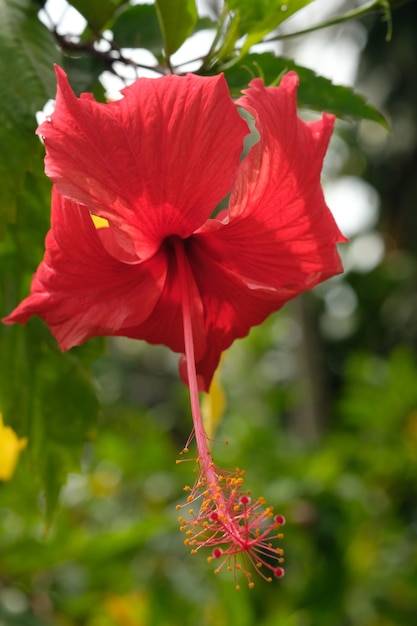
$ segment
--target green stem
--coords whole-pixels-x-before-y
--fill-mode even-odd
[[[270,38],[263,39],[261,43],[266,43],[273,42],[300,36],[331,26],[339,24],[349,20],[356,19],[368,13],[373,9],[377,9],[378,7],[384,12],[385,18],[388,24],[387,36],[387,40],[391,39],[392,27],[390,6],[388,0],[372,0],[372,1],[361,7],[347,12],[340,16],[330,19],[311,27],[298,31],[286,34],[276,35]]]

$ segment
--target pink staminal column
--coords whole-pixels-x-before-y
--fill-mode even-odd
[[[174,247],[180,284],[182,307],[185,351],[191,408],[197,449],[198,476],[194,486],[185,488],[189,493],[186,505],[178,505],[178,509],[198,502],[200,510],[189,509],[189,518],[179,517],[180,527],[186,534],[185,544],[190,547],[193,555],[203,548],[211,548],[211,554],[208,558],[208,562],[219,561],[214,573],[218,573],[225,567],[234,572],[235,584],[238,589],[237,575],[239,571],[245,575],[249,587],[253,588],[252,570],[258,572],[260,576],[270,583],[274,577],[280,578],[284,575],[283,562],[283,550],[274,545],[276,540],[284,537],[279,530],[285,523],[285,518],[281,515],[274,515],[272,507],[268,506],[263,498],[251,499],[249,492],[244,490],[243,486],[245,473],[237,468],[232,471],[222,469],[214,464],[211,453],[201,414],[195,360],[191,313],[187,275],[187,260],[183,242],[180,238],[172,238]]]

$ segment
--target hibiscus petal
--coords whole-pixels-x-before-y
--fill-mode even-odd
[[[333,127],[333,116],[324,114],[319,121],[307,123],[297,118],[296,99],[297,76],[291,72],[283,78],[278,88],[265,88],[260,80],[253,80],[247,95],[239,101],[255,116],[261,138],[242,163],[231,197],[228,222],[221,225],[213,221],[206,223],[199,232],[216,231],[216,238],[210,237],[211,254],[249,284],[280,290],[289,289],[296,294],[343,270],[335,244],[346,240],[340,232],[324,200],[320,182],[320,174],[324,156]]]
[[[203,305],[205,329],[207,340],[206,348],[203,354],[196,357],[196,366],[201,391],[208,391],[211,381],[220,359],[221,353],[231,345],[235,339],[246,336],[252,326],[260,324],[271,313],[277,310],[288,300],[296,295],[293,291],[283,287],[281,290],[262,288],[249,284],[228,268],[217,254],[215,233],[192,237],[190,244],[190,263]],[[184,358],[180,366],[181,376],[186,382],[186,364]]]
[[[91,212],[109,220],[119,231],[120,242],[130,254],[133,250],[128,245],[134,242],[136,252],[143,260],[152,255],[165,237],[176,234],[185,239],[207,219],[217,204],[231,189],[237,170],[244,137],[249,131],[230,98],[224,77],[168,76],[157,79],[140,79],[123,91],[124,98],[105,104],[98,103],[89,95],[75,97],[62,70],[57,68],[58,87],[55,111],[51,118],[39,127],[38,133],[44,137],[46,149],[46,173],[56,184],[62,195],[87,206]]]
[[[25,323],[34,313],[46,321],[63,351],[82,343],[93,336],[123,334],[121,329],[139,324],[151,314],[159,298],[165,282],[167,270],[166,258],[160,254],[148,261],[136,264],[126,264],[109,254],[103,246],[98,232],[87,209],[64,198],[54,188],[52,200],[52,225],[46,239],[46,250],[44,259],[33,278],[30,295],[3,321],[7,323]]]
[[[184,327],[182,303],[182,296],[175,253],[171,243],[167,241],[160,253],[166,255],[168,272],[163,291],[151,315],[140,325],[130,328],[123,328],[123,335],[136,339],[141,339],[153,344],[162,344],[167,346],[175,352],[184,353],[185,349],[184,342]],[[206,331],[204,323],[204,313],[202,300],[193,275],[192,267],[187,263],[185,269],[187,274],[188,292],[187,296],[190,304],[192,329],[193,335],[195,356],[197,360],[203,357],[206,351]],[[188,239],[187,248],[190,241]]]
[[[282,307],[285,302],[322,281],[342,271],[342,267],[335,243],[345,240],[325,203],[320,183],[320,175],[323,159],[333,127],[333,116],[324,115],[318,122],[306,123],[297,117],[296,104],[297,75],[289,73],[278,88],[265,88],[260,80],[253,81],[247,95],[238,102],[255,117],[260,139],[242,163],[231,198],[228,217],[222,220],[209,220],[192,238],[192,268],[203,300],[206,322],[206,332],[209,339],[206,353],[196,366],[208,386],[221,354],[236,338],[245,336],[252,326],[259,324],[271,313]]]

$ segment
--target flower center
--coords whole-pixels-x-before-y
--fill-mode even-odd
[[[186,506],[198,501],[200,505],[198,513],[189,508],[190,519],[179,518],[181,529],[185,531],[187,536],[185,543],[195,553],[205,546],[213,550],[207,561],[220,560],[220,564],[214,572],[218,573],[226,565],[228,570],[233,571],[237,589],[237,572],[241,571],[246,577],[249,587],[254,587],[250,565],[269,583],[272,579],[271,574],[278,578],[283,577],[283,552],[281,548],[276,548],[273,542],[276,538],[281,539],[282,535],[278,530],[285,522],[284,517],[279,515],[274,516],[272,507],[268,507],[262,497],[252,501],[248,491],[243,491],[244,473],[238,469],[231,472],[217,467],[213,461],[201,414],[197,378],[191,314],[190,291],[188,281],[188,264],[183,240],[175,236],[171,240],[176,258],[180,288],[182,308],[185,352],[191,409],[197,450],[198,477],[194,486],[185,488],[189,493]]]

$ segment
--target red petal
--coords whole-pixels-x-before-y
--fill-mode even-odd
[[[342,271],[342,265],[336,249],[336,242],[345,240],[325,203],[320,184],[320,175],[323,159],[333,126],[333,116],[324,115],[318,122],[306,123],[298,119],[296,111],[297,75],[291,74],[284,77],[279,88],[265,88],[260,80],[252,81],[250,91],[238,102],[254,114],[261,138],[243,162],[232,194],[229,211],[229,221],[209,220],[192,238],[192,268],[204,303],[208,349],[198,364],[198,370],[208,386],[221,354],[237,337],[245,336],[252,326],[259,324],[271,313],[282,307],[285,302],[322,281]]]
[[[221,228],[213,221],[207,223],[199,232],[216,229],[216,239],[210,238],[212,253],[232,271],[251,284],[278,290],[285,288],[296,294],[343,270],[335,243],[345,241],[325,203],[320,182],[320,174],[324,156],[333,127],[333,117],[325,114],[316,122],[306,123],[297,117],[296,106],[297,76],[292,73],[284,77],[278,88],[265,88],[260,80],[252,81],[248,94],[240,101],[255,117],[261,138],[242,163],[230,201],[229,222]]]
[[[164,288],[152,314],[140,325],[130,328],[124,328],[122,334],[135,339],[142,339],[152,344],[164,344],[176,352],[184,353],[184,330],[181,295],[175,255],[169,243],[166,243],[160,254],[166,254],[168,273]],[[206,353],[206,337],[203,314],[203,305],[190,266],[187,266],[187,279],[189,292],[188,296],[190,300],[195,355],[197,360]]]
[[[163,255],[157,255],[152,260],[134,265],[124,263],[110,255],[103,246],[87,209],[61,197],[54,188],[52,202],[52,225],[46,239],[46,250],[44,259],[33,278],[30,295],[3,321],[10,323],[16,322],[25,323],[34,313],[46,321],[63,351],[81,343],[92,336],[122,334],[121,328],[139,324],[151,314],[163,288],[167,272],[166,259]]]
[[[174,234],[186,238],[207,219],[217,204],[231,189],[239,163],[243,139],[248,130],[229,95],[224,77],[168,76],[157,79],[140,79],[124,90],[124,98],[107,104],[96,103],[91,96],[75,97],[62,70],[57,67],[58,87],[55,111],[50,120],[43,123],[37,131],[44,137],[47,152],[46,172],[54,181],[61,194],[87,206],[91,212],[107,219],[120,230],[119,239],[128,252],[133,252],[129,245],[133,242],[138,255],[143,259],[153,254],[165,237]],[[124,241],[123,233],[129,236]]]
[[[221,353],[231,345],[235,339],[246,336],[252,326],[259,324],[272,312],[277,310],[295,294],[283,288],[280,292],[266,288],[262,289],[251,286],[238,275],[229,269],[217,255],[215,233],[192,237],[190,244],[190,263],[200,293],[204,311],[205,330],[207,338],[206,351],[200,356],[196,356],[196,366],[200,381],[200,389],[208,391],[212,378],[220,359]],[[181,375],[186,381],[186,367],[184,359],[181,365]]]

